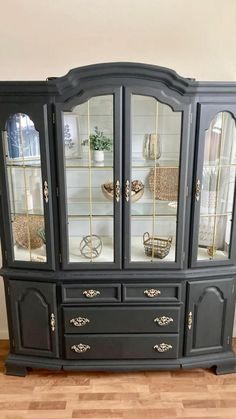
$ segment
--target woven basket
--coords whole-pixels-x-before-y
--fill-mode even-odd
[[[40,248],[43,244],[43,239],[39,236],[38,231],[44,227],[44,217],[42,216],[31,215],[27,216],[23,215],[18,215],[17,217],[16,215],[12,224],[13,234],[16,244],[25,249],[29,249],[29,234],[30,236],[30,245],[31,249],[35,249]]]
[[[143,236],[143,242],[145,254],[148,256],[152,256],[161,259],[165,258],[168,254],[170,250],[172,241],[172,237],[167,237],[167,238],[155,236],[150,236],[148,232],[145,232]]]
[[[149,183],[150,189],[153,194],[154,190],[154,184],[155,182],[155,199],[166,201],[177,201],[178,197],[178,183],[179,169],[171,167],[157,167],[156,170],[152,168],[149,175]],[[154,180],[154,175],[156,171],[156,183]]]

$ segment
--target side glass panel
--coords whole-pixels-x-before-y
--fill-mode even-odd
[[[198,249],[197,260],[224,260],[230,258],[231,234],[234,200],[236,165],[236,132],[235,121],[231,114],[227,112],[219,112],[214,118],[205,134],[204,158],[203,162],[202,183],[200,186],[200,216],[198,240]]]
[[[36,130],[33,121],[25,114],[19,113],[9,116],[6,124],[6,128],[3,135],[5,154],[7,184],[9,193],[9,204],[11,220],[12,241],[14,246],[13,251],[14,261],[47,262],[46,243],[44,221],[44,211],[42,185],[40,146],[39,134]]]
[[[106,262],[114,262],[114,195],[115,189],[113,175],[113,133],[114,129],[113,110],[114,95],[94,96],[86,102],[73,108],[71,112],[63,112],[64,144],[66,183],[67,214],[69,253],[68,258],[69,262],[93,263]]]
[[[176,262],[176,238],[178,203],[178,191],[181,130],[182,112],[175,112],[167,105],[160,103],[153,97],[132,94],[131,107],[131,156],[132,162],[130,191],[131,195],[131,262],[138,262],[157,263]]]

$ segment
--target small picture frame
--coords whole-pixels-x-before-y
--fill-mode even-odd
[[[64,125],[63,123],[64,131],[64,141],[65,157],[68,158],[82,158],[82,151],[80,138],[79,133],[79,118],[77,114],[74,114],[70,112],[65,112],[64,115]]]

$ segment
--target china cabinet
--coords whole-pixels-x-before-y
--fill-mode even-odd
[[[0,82],[0,229],[3,258],[2,274],[5,286],[10,339],[10,352],[6,360],[6,374],[25,376],[28,368],[76,370],[152,370],[203,367],[215,367],[217,374],[234,372],[235,358],[231,348],[235,298],[236,254],[235,180],[236,170],[236,83],[201,82],[181,77],[169,69],[144,64],[110,63],[84,67],[72,70],[64,77],[52,77],[43,82]]]

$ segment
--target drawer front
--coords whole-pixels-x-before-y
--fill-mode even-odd
[[[158,359],[177,358],[178,354],[179,335],[169,335],[141,334],[133,335],[115,334],[113,335],[105,334],[103,335],[65,335],[65,351],[66,359],[131,359]]]
[[[180,311],[180,307],[124,307],[86,307],[82,306],[77,308],[73,307],[63,307],[64,329],[65,333],[178,333],[179,329]]]
[[[121,289],[120,284],[114,285],[109,285],[105,284],[103,285],[99,284],[79,285],[66,284],[62,286],[62,302],[65,303],[77,303],[75,302],[84,303],[113,302],[117,302],[121,301]]]
[[[176,302],[181,301],[181,284],[164,284],[150,283],[145,285],[141,284],[123,284],[123,291],[124,301],[135,302],[144,302],[148,303],[168,301]]]

